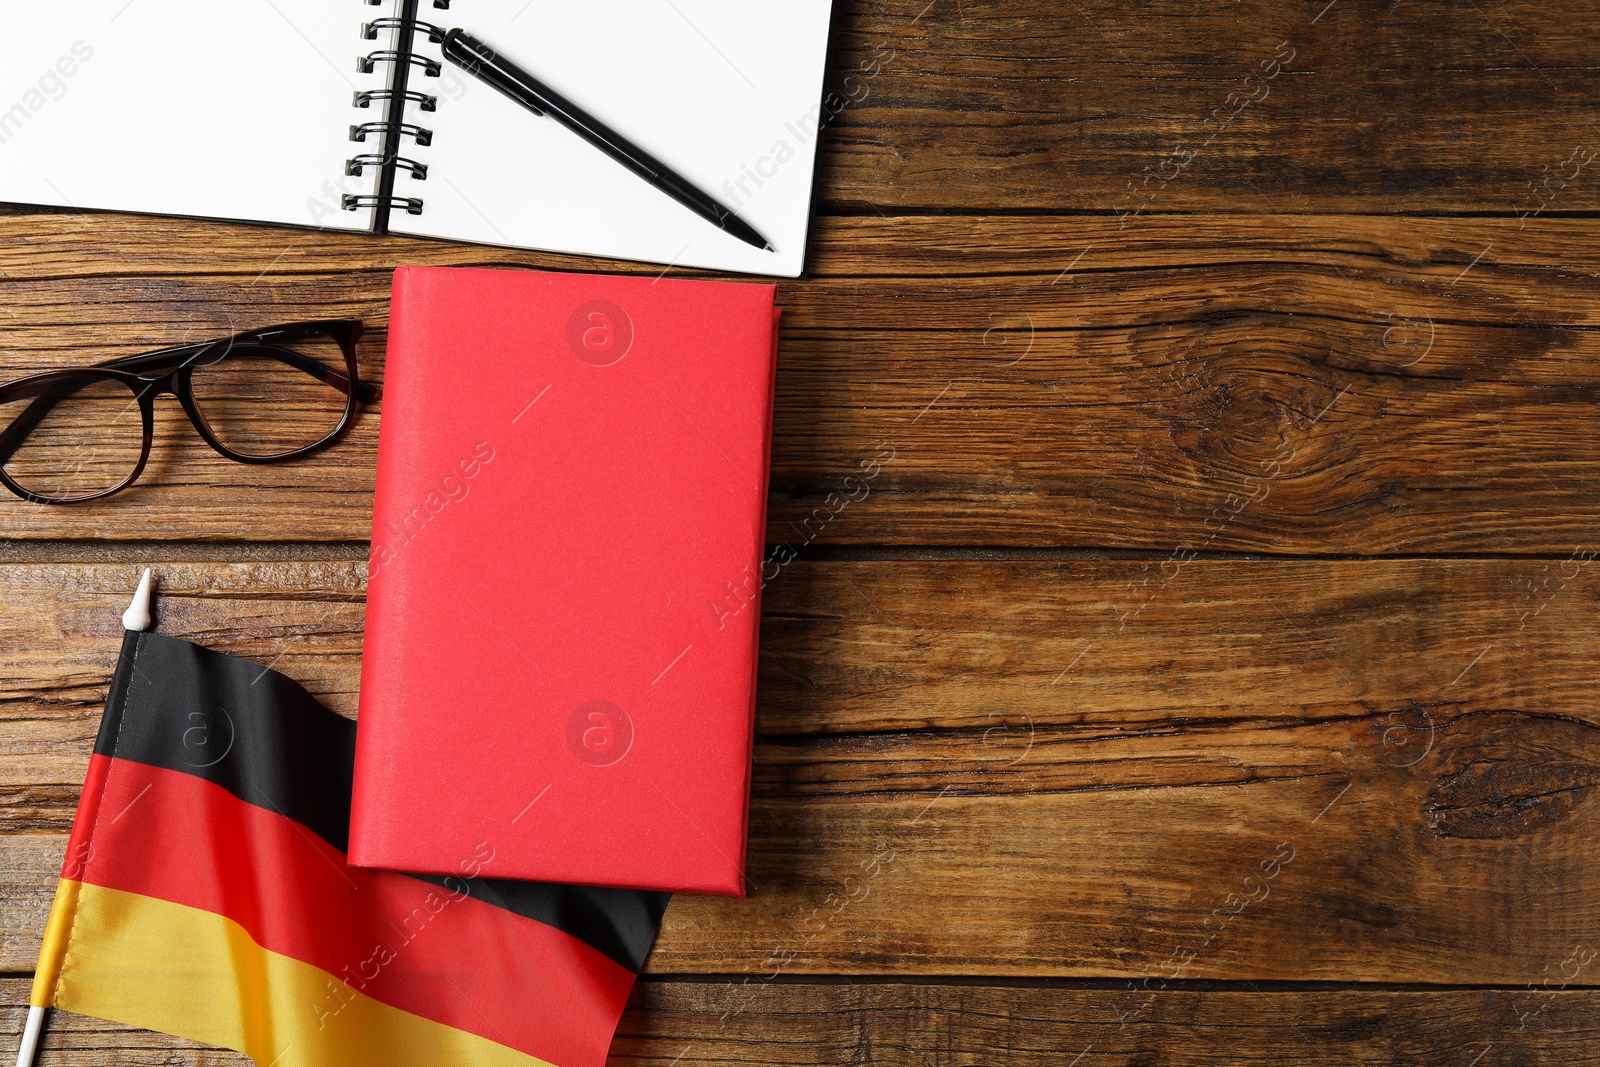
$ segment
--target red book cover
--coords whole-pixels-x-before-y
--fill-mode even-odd
[[[359,866],[452,875],[467,861],[493,853],[483,873],[493,877],[743,896],[761,574],[777,326],[772,285],[517,271],[407,267],[396,271],[382,408],[349,856]]]

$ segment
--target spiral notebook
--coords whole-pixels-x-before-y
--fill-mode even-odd
[[[16,5],[0,40],[0,201],[410,235],[792,277],[803,270],[819,126],[831,109],[821,96],[831,0],[749,3],[742,0],[525,0],[77,0]],[[754,249],[702,220],[554,122],[530,113],[441,59],[436,30],[458,25],[474,33],[735,210],[773,243],[775,253]]]

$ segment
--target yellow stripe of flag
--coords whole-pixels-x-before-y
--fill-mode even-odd
[[[461,1063],[482,1067],[552,1067],[544,1061],[486,1039],[372,1000],[319,968],[261,947],[236,923],[220,915],[147,896],[64,880],[57,902],[69,901],[64,921],[71,925],[67,944],[53,1003],[59,1008],[244,1052],[264,1067],[439,1067]]]

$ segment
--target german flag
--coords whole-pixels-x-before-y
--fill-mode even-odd
[[[666,894],[495,880],[496,841],[483,840],[452,877],[425,877],[352,868],[345,860],[356,724],[331,712],[282,674],[172,638],[130,630],[126,636],[72,833],[30,1001],[234,1049],[265,1067],[601,1066],[635,977],[657,934]]]

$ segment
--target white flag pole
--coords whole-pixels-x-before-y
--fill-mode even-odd
[[[146,630],[151,622],[150,608],[152,593],[152,570],[146,567],[142,575],[133,598],[121,618],[126,630],[138,632]],[[17,1067],[33,1067],[42,1030],[46,1009],[43,1005],[29,1005],[18,1053]],[[44,970],[45,961],[41,960],[36,970]]]
[[[36,1052],[45,1012],[43,1007],[29,1006],[17,1060],[17,1067],[32,1067]]]

